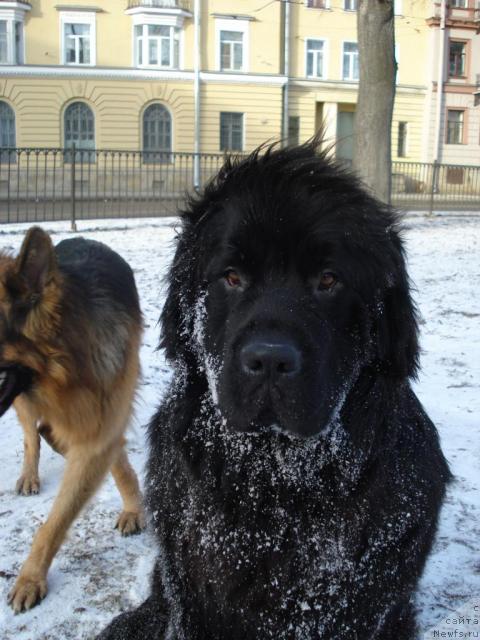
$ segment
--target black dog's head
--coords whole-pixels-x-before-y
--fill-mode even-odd
[[[162,317],[162,342],[168,358],[185,363],[189,375],[207,379],[216,404],[230,427],[241,432],[272,425],[301,436],[317,434],[325,428],[355,380],[366,366],[378,375],[403,379],[415,373],[418,355],[416,318],[410,295],[396,215],[369,195],[352,176],[339,168],[311,143],[297,148],[259,150],[243,161],[228,161],[200,198],[191,202],[183,218],[183,226],[170,276],[170,287]]]

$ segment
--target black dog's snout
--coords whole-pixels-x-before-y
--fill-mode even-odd
[[[240,355],[240,361],[243,372],[249,375],[277,377],[284,375],[288,375],[293,376],[300,372],[301,366],[301,354],[294,344],[287,341],[272,341],[257,339],[251,341],[241,348]]]

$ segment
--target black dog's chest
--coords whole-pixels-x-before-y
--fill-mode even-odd
[[[285,619],[285,639],[295,637],[287,632],[289,623],[295,622],[295,630],[310,628],[318,623],[318,617],[336,619],[334,603],[345,584],[353,579],[355,564],[351,547],[346,543],[344,526],[333,521],[319,522],[305,514],[295,518],[289,517],[281,508],[267,515],[261,512],[251,513],[249,521],[238,521],[233,515],[205,506],[193,512],[189,509],[182,514],[184,526],[176,531],[177,541],[176,545],[182,581],[195,594],[201,616],[209,620],[209,629],[219,629],[220,638],[228,626],[250,634],[249,619],[258,621],[259,613],[264,621],[263,634],[267,638],[271,625],[278,624],[279,617]],[[330,600],[331,595],[331,608],[324,604]]]
[[[177,589],[191,593],[190,608],[209,630],[210,638],[230,638],[257,637],[259,616],[262,621],[261,637],[281,639],[311,638],[320,621],[328,628],[341,624],[342,613],[338,597],[354,579],[357,568],[359,529],[364,521],[361,508],[352,506],[349,517],[339,515],[349,498],[333,495],[326,485],[329,473],[323,474],[317,459],[315,469],[309,466],[315,459],[300,455],[294,465],[281,450],[269,451],[259,443],[250,455],[235,456],[226,442],[210,434],[204,441],[209,445],[194,444],[203,451],[194,464],[195,481],[191,476],[192,469],[174,463],[162,476],[172,478],[167,494],[174,498],[158,520],[158,528],[163,534],[163,545],[171,564],[164,567],[166,585],[172,585],[171,599]],[[269,635],[278,625],[280,619],[284,619],[285,636]],[[167,459],[177,461],[183,457],[178,450]]]

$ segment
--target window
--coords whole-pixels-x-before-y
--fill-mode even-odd
[[[0,19],[0,64],[23,64],[23,22],[15,20]]]
[[[225,151],[243,151],[243,113],[225,112],[220,112],[220,150]]]
[[[78,12],[76,13],[65,13],[61,14],[62,45],[62,60],[64,65],[95,65],[95,42],[96,38],[95,21],[95,13],[86,13]]]
[[[16,146],[15,124],[15,115],[13,110],[5,101],[0,101],[0,149],[13,148]],[[4,152],[0,151],[0,162],[15,162],[16,155],[13,153]]]
[[[74,102],[66,108],[64,116],[64,141],[66,150],[65,157],[65,161],[71,161],[71,154],[69,151],[74,144],[77,151],[75,159],[82,162],[93,162],[95,158],[93,151],[95,148],[95,131],[94,114],[88,105],[82,102]]]
[[[468,0],[450,0],[450,3],[449,3],[451,7],[460,8],[468,8]]]
[[[143,116],[143,157],[145,163],[169,162],[172,148],[172,125],[170,113],[164,105],[160,104],[153,104],[145,109]]]
[[[347,11],[356,11],[357,9],[357,0],[344,0],[344,10]]]
[[[464,110],[450,109],[447,112],[447,144],[463,144],[464,130]]]
[[[397,151],[397,157],[407,157],[407,122],[399,122],[398,125]]]
[[[306,44],[306,72],[307,77],[324,78],[324,54],[325,44],[323,40],[319,40],[307,39]]]
[[[288,146],[294,146],[299,144],[300,122],[300,116],[289,116],[288,121]]]
[[[0,23],[0,63],[4,64],[8,63],[8,49],[9,51],[8,43],[7,26],[8,24],[6,20],[1,20]]]
[[[343,80],[359,80],[359,68],[358,45],[354,42],[347,42],[343,44]]]
[[[244,72],[248,71],[249,51],[249,31],[250,19],[243,19],[217,18],[215,22],[216,35],[215,60],[216,68],[221,71],[234,72]]]
[[[243,69],[243,40],[244,34],[236,31],[226,31],[222,30],[220,33],[220,69],[223,71],[238,71]]]
[[[352,109],[348,106],[338,105],[336,136],[336,158],[350,166],[353,158],[354,134],[355,112],[351,110],[343,110],[347,108]]]
[[[65,49],[65,64],[90,64],[91,59],[90,44],[91,37],[90,32],[90,25],[82,24],[67,24],[64,25]]]
[[[306,4],[308,8],[325,9],[329,8],[329,0],[307,0]]]
[[[148,24],[135,25],[134,29],[135,45],[135,61],[137,66],[153,66],[176,69],[179,68],[180,29],[172,26]]]
[[[467,42],[451,41],[449,48],[449,77],[465,77],[466,73],[466,54]]]

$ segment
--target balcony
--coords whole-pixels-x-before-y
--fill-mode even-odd
[[[449,28],[468,28],[475,29],[478,34],[480,31],[480,0],[475,0],[475,2],[468,2],[468,0],[464,0],[464,2],[459,1],[455,4],[447,1],[446,18],[446,26]],[[435,2],[432,14],[427,20],[428,26],[439,26],[441,15],[441,3]],[[460,5],[465,4],[465,6]]]
[[[192,8],[192,2],[189,0],[128,0],[128,10],[139,9],[146,11],[153,9],[168,10],[180,10],[188,12],[191,12]]]

